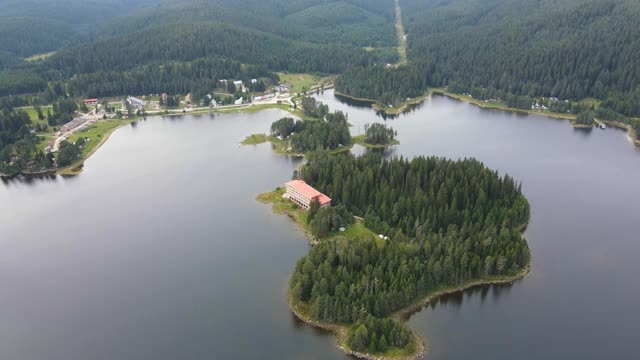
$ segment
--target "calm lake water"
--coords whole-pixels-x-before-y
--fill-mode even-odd
[[[258,113],[152,118],[116,131],[105,145],[87,161],[82,175],[66,178],[3,181],[0,192],[0,358],[21,360],[120,359],[346,359],[335,347],[335,338],[295,321],[285,303],[287,279],[297,259],[309,250],[303,235],[288,218],[272,214],[269,207],[253,200],[259,192],[270,190],[288,180],[301,161],[275,155],[268,144],[240,148],[239,143],[249,133],[266,132],[273,121],[288,114],[275,109]],[[511,287],[489,287],[451,296],[413,315],[408,324],[419,332],[429,347],[428,359],[568,359],[632,358],[640,331],[640,287],[635,278],[640,272],[638,231],[640,220],[640,154],[619,130],[576,131],[565,121],[486,110],[436,96],[411,113],[385,122],[398,130],[400,145],[386,152],[391,156],[439,155],[453,158],[477,157],[488,166],[521,180],[532,207],[533,220],[526,233],[533,256],[533,272]],[[384,121],[371,110],[340,102],[328,91],[318,97],[335,109],[348,111],[353,133],[362,133],[366,122]]]

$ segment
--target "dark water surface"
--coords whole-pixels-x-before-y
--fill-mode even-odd
[[[294,321],[285,301],[287,279],[297,259],[309,251],[304,236],[288,218],[271,214],[269,207],[255,202],[255,194],[271,189],[289,179],[300,160],[277,156],[268,144],[240,148],[237,143],[248,134],[267,131],[272,121],[288,114],[273,109],[257,113],[175,118],[155,118],[118,130],[87,163],[81,176],[32,181],[12,180],[0,185],[0,359],[123,359],[345,359],[335,348],[335,339]],[[387,153],[408,156],[431,154],[452,157],[478,157],[487,165],[520,179],[532,206],[533,220],[526,234],[534,257],[532,273],[511,287],[486,288],[451,296],[411,317],[409,324],[428,342],[428,359],[569,359],[632,358],[640,331],[640,288],[635,278],[640,272],[638,231],[640,222],[640,153],[627,141],[624,131],[575,131],[565,122],[546,118],[488,111],[437,96],[411,113],[386,122],[398,130],[401,144]],[[333,108],[348,111],[353,133],[363,132],[365,122],[382,121],[369,109],[350,107],[326,92],[319,97]]]

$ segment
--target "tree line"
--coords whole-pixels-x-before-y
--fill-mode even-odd
[[[229,80],[226,84],[233,84],[231,80],[240,80],[249,87],[253,86],[251,82],[252,79],[264,79],[271,83],[276,83],[279,77],[264,66],[244,65],[237,61],[218,58],[203,58],[189,62],[171,62],[139,66],[129,71],[116,71],[110,70],[78,75],[72,78],[69,82],[68,90],[73,95],[85,97],[92,97],[120,96],[130,94],[157,94],[161,93],[176,94],[184,94],[191,93],[193,98],[201,99],[215,88],[224,88],[224,84],[219,80]]]

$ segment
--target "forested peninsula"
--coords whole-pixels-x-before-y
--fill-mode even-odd
[[[349,153],[330,155],[326,150],[308,154],[307,163],[294,175],[334,199],[331,207],[304,212],[280,197],[278,192],[261,196],[281,213],[286,213],[300,224],[316,241],[308,254],[297,262],[289,283],[289,300],[292,311],[305,322],[337,332],[339,346],[347,353],[364,358],[411,358],[425,350],[419,338],[395,315],[435,296],[486,283],[509,282],[521,277],[528,271],[530,256],[527,244],[522,234],[530,218],[529,205],[521,190],[521,185],[508,175],[501,176],[473,158],[455,161],[434,157],[419,157],[409,160],[399,157],[385,160],[380,154],[372,153],[357,157]]]

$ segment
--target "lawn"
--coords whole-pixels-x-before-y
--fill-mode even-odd
[[[26,58],[24,60],[28,62],[33,62],[43,60],[55,54],[56,52],[54,51],[52,52],[44,53],[40,54],[36,54]]]
[[[389,144],[370,144],[365,141],[366,135],[362,134],[361,135],[353,136],[352,139],[352,144],[357,144],[365,147],[374,149],[377,148],[384,148],[400,144],[399,140],[394,139],[393,138]]]
[[[39,123],[41,126],[47,124],[47,122],[46,118],[43,120],[38,119],[38,117],[36,109],[32,106],[27,106],[29,107],[23,107],[17,108],[17,109],[25,111],[29,116],[32,122],[33,127]],[[41,106],[41,110],[44,116],[46,117],[47,111],[47,109],[51,107],[49,106]]]
[[[102,121],[92,124],[85,128],[77,131],[70,135],[68,141],[73,142],[77,141],[81,137],[90,139],[89,140],[82,151],[82,158],[85,158],[93,152],[102,141],[104,137],[109,135],[113,131],[124,124],[132,122],[129,120],[110,120]]]
[[[266,204],[272,204],[273,213],[286,215],[296,222],[305,232],[308,232],[307,216],[307,212],[289,200],[282,197],[285,192],[284,188],[278,187],[275,191],[259,194],[256,199],[260,202]],[[353,225],[348,226],[344,232],[334,232],[321,239],[322,241],[331,240],[341,240],[358,239],[375,240],[378,247],[384,246],[385,240],[381,239],[378,235],[366,227],[362,219],[357,218]]]
[[[304,89],[308,90],[320,83],[321,79],[320,77],[309,74],[278,73],[281,82],[290,85],[290,94],[302,93]]]
[[[264,143],[268,141],[268,139],[267,135],[263,134],[252,134],[244,139],[241,143],[243,145],[256,145]]]

